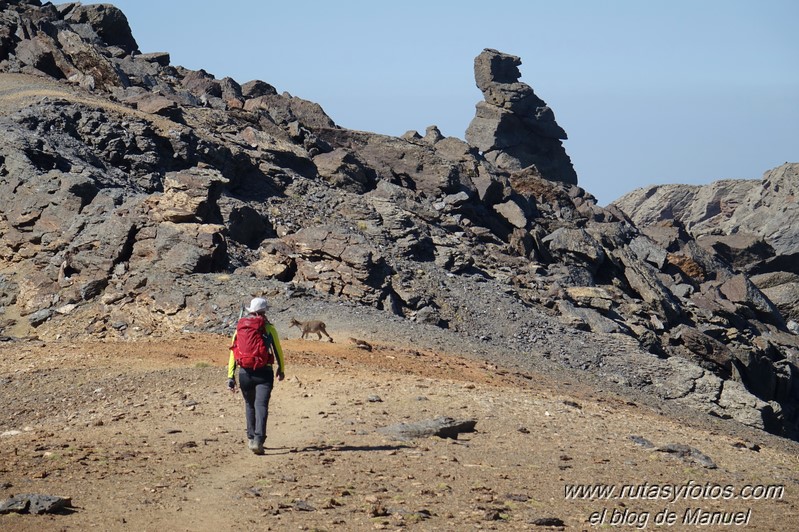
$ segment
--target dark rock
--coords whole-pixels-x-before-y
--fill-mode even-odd
[[[69,21],[79,23],[88,23],[104,41],[108,45],[118,46],[128,53],[138,52],[138,45],[132,34],[127,18],[121,10],[110,4],[101,4],[83,5],[77,4],[64,18]]]
[[[271,94],[248,98],[243,109],[249,111],[266,113],[274,122],[282,126],[287,126],[293,122],[297,122],[301,126],[312,130],[328,128],[335,128],[335,123],[318,104],[285,93],[281,95]],[[242,87],[243,94],[246,98],[246,93]]]
[[[338,148],[330,152],[317,155],[313,160],[322,178],[332,185],[355,193],[362,194],[374,187],[374,181],[365,165],[353,154],[341,148]]]
[[[182,83],[185,88],[198,97],[209,96],[221,98],[222,94],[222,88],[220,83],[213,76],[202,69],[195,71],[189,71],[184,77]]]
[[[582,257],[590,264],[598,266],[605,259],[605,253],[601,245],[583,229],[560,228],[543,238],[543,242],[547,244],[550,252],[554,254],[564,252]]]
[[[563,300],[557,302],[558,310],[568,323],[576,324],[581,322],[585,324],[587,330],[599,333],[617,333],[628,332],[626,327],[604,316],[594,309],[576,307],[567,301]]]
[[[71,499],[62,497],[38,494],[19,494],[0,502],[0,514],[8,513],[12,512],[21,513],[41,514],[46,513],[55,513],[65,509],[71,506]]]
[[[782,324],[783,320],[782,316],[772,302],[767,299],[763,294],[748,278],[741,274],[733,277],[724,282],[719,288],[720,292],[729,300],[735,303],[747,305],[771,319],[775,323]]]
[[[697,243],[707,249],[711,249],[727,262],[739,270],[746,270],[753,264],[759,263],[767,260],[775,255],[775,251],[762,237],[752,234],[735,233],[730,235],[703,235],[697,239]]]
[[[683,356],[703,367],[710,369],[725,377],[729,377],[732,372],[732,363],[733,357],[731,351],[722,343],[694,328],[681,323],[670,335],[672,342],[677,343],[684,348],[684,351],[677,351]]]
[[[83,284],[80,288],[80,294],[82,299],[88,301],[101,294],[108,282],[105,278],[91,280]]]
[[[317,509],[306,501],[302,500],[296,500],[293,507],[295,510],[303,512],[313,512],[317,510]]]
[[[158,64],[163,67],[169,66],[171,60],[169,52],[152,52],[154,53],[137,54],[135,58],[145,61]]]
[[[468,162],[460,164],[440,156],[434,147],[414,144],[398,138],[370,133],[335,129],[326,129],[318,132],[319,137],[334,148],[341,148],[354,153],[362,163],[374,171],[375,178],[413,190],[431,197],[458,192],[462,189],[473,187],[466,170]]]
[[[681,314],[679,301],[674,296],[661,282],[652,266],[634,259],[630,251],[622,249],[615,251],[614,256],[620,260],[624,267],[624,276],[629,285],[640,297],[644,301],[656,311],[659,317],[669,324],[677,323]]]
[[[772,302],[785,318],[795,320],[799,320],[799,282],[792,282],[769,288],[762,290],[763,295],[767,297]]]
[[[502,169],[517,170],[534,165],[545,179],[577,184],[577,176],[560,140],[566,138],[566,134],[557,124],[550,108],[538,97],[529,86],[518,81],[520,74],[518,67],[521,63],[520,58],[486,48],[475,60],[475,79],[478,87],[483,93],[485,101],[478,103],[476,115],[467,129],[466,140],[481,151],[486,158]]]
[[[136,98],[128,99],[127,102],[135,104],[137,109],[146,113],[159,115],[171,118],[178,118],[180,115],[178,111],[178,106],[175,101],[160,95],[146,94]]]
[[[53,315],[52,310],[48,309],[43,309],[38,311],[34,312],[28,316],[28,321],[33,327],[37,327],[42,324],[49,319]]]
[[[443,438],[457,439],[460,433],[465,433],[474,432],[477,420],[457,420],[453,418],[445,417],[440,417],[434,419],[426,420],[413,423],[402,423],[382,428],[378,430],[396,440],[408,440],[435,436]]]
[[[669,444],[655,448],[655,451],[662,452],[675,455],[686,461],[698,464],[707,469],[716,469],[717,466],[712,459],[697,449],[688,445],[678,444]]]
[[[437,126],[433,125],[426,128],[426,132],[422,140],[424,142],[431,145],[435,144],[440,141],[444,139],[444,137],[440,131]]]
[[[554,517],[546,517],[542,518],[537,518],[531,521],[531,524],[535,526],[548,527],[565,527],[565,523],[562,519]]]
[[[272,85],[260,80],[252,80],[242,85],[241,88],[242,96],[248,99],[257,98],[262,96],[277,95],[277,90]]]
[[[441,324],[441,320],[440,313],[434,308],[430,306],[424,306],[416,311],[415,317],[418,322],[432,324],[430,325],[438,326]]]
[[[15,56],[21,63],[56,79],[65,79],[75,71],[54,40],[48,35],[41,34],[29,39],[24,40],[18,44],[15,50]]]

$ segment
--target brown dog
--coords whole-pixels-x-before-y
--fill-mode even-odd
[[[333,339],[327,332],[325,323],[318,320],[313,320],[302,322],[292,318],[291,320],[290,327],[298,327],[301,331],[303,340],[309,334],[315,333],[318,335],[318,339],[321,340],[323,334],[329,338],[329,342],[333,343]]]

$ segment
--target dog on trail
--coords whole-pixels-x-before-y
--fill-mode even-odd
[[[321,340],[323,333],[328,338],[330,343],[334,342],[331,336],[327,332],[325,323],[321,321],[317,320],[304,321],[304,322],[292,318],[289,327],[295,327],[299,328],[302,334],[301,338],[305,339],[307,335],[315,333],[318,335],[318,339]]]

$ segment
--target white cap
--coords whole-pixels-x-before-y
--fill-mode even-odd
[[[265,311],[268,307],[267,301],[262,298],[255,298],[251,300],[249,307],[246,308],[247,312],[254,313]]]

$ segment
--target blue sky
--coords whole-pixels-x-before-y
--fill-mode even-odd
[[[727,178],[759,178],[766,170],[786,162],[799,162],[799,2],[792,0],[578,0],[458,1],[412,0],[262,1],[110,0],[125,13],[142,52],[170,51],[172,64],[209,71],[218,78],[229,76],[241,83],[258,78],[294,95],[319,103],[340,127],[397,135],[436,124],[445,135],[463,138],[481,94],[474,84],[473,60],[485,47],[520,56],[522,78],[554,111],[557,120],[570,137],[563,143],[578,173],[580,184],[604,205],[641,185],[673,183],[699,184]]]

